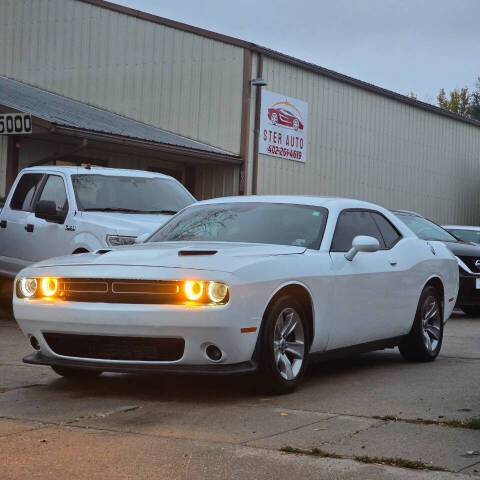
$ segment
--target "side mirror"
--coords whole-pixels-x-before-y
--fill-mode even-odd
[[[349,261],[353,260],[357,253],[362,252],[374,252],[379,250],[380,246],[378,240],[373,237],[369,236],[356,236],[352,242],[352,248],[345,254],[345,258]]]
[[[35,210],[35,216],[50,222],[63,223],[65,219],[65,216],[63,212],[59,212],[57,211],[55,202],[53,201],[42,200],[37,203]]]
[[[149,233],[145,233],[140,235],[135,239],[135,244],[140,244],[144,243],[147,238],[152,234]]]

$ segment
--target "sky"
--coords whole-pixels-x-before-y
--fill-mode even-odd
[[[448,91],[465,86],[473,87],[480,72],[480,0],[110,0],[115,3],[249,41],[276,50],[373,84],[404,94],[415,93],[419,100],[436,103],[436,97],[441,87]]]

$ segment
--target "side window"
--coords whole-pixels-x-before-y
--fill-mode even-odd
[[[383,215],[376,213],[372,212],[371,214],[375,221],[380,231],[384,241],[387,249],[391,248],[400,240],[401,236],[395,227],[391,223],[390,221],[386,219]]]
[[[38,201],[50,201],[55,202],[57,212],[67,213],[66,212],[68,209],[68,204],[66,192],[64,182],[61,176],[54,175],[50,175],[45,183],[44,187]]]
[[[379,242],[381,250],[385,248],[385,244],[378,228],[370,212],[366,211],[348,211],[348,210],[341,213],[338,219],[332,243],[331,250],[345,252],[351,248],[353,239],[359,235],[364,235],[376,238]]]
[[[18,183],[10,203],[10,208],[14,210],[32,211],[32,206],[33,200],[43,177],[43,174],[27,173],[23,175]]]

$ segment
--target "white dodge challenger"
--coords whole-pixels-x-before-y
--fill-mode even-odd
[[[213,374],[257,373],[263,385],[278,393],[291,391],[301,381],[310,358],[397,347],[408,361],[432,361],[440,352],[444,325],[453,310],[458,288],[458,264],[444,244],[420,240],[388,210],[373,204],[349,199],[295,196],[255,196],[221,198],[200,202],[184,209],[149,237],[145,243],[43,261],[21,271],[16,280],[13,304],[15,317],[35,351],[23,359],[30,364],[50,365],[56,373],[66,377],[85,377],[107,372],[159,372]]]

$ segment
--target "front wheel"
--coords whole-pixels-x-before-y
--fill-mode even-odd
[[[292,296],[286,295],[276,300],[265,316],[261,340],[260,373],[261,387],[271,393],[288,393],[294,390],[301,381],[306,370],[309,346],[309,334],[305,311],[301,304]]]
[[[441,348],[443,336],[443,319],[440,299],[437,290],[431,286],[427,286],[422,292],[417,309],[415,319],[410,333],[399,345],[399,349],[404,358],[409,361],[418,362],[426,362],[435,360],[439,353]]]
[[[54,372],[63,377],[70,379],[82,379],[93,378],[98,376],[102,373],[100,370],[88,369],[77,368],[71,367],[51,366]]]

